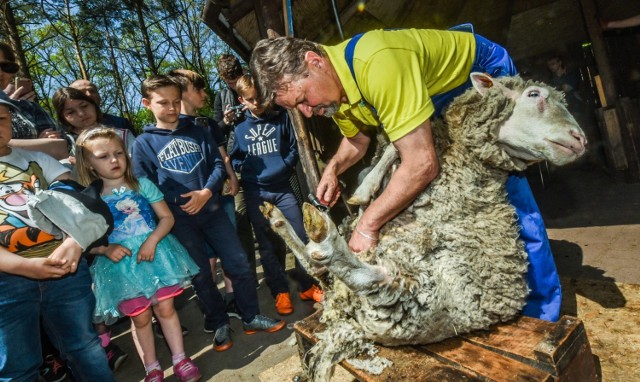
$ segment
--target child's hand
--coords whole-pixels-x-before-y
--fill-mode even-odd
[[[150,238],[146,239],[139,249],[137,256],[137,263],[140,263],[142,261],[148,261],[150,262],[154,260],[157,243],[155,240],[150,240]]]
[[[131,251],[127,248],[118,244],[109,244],[104,254],[108,258],[112,261],[116,263],[122,260],[126,256],[131,256]]]
[[[205,204],[212,196],[212,192],[206,188],[202,190],[192,191],[188,193],[180,195],[181,197],[186,198],[191,198],[188,202],[181,206],[181,209],[189,215],[193,215],[199,212]]]
[[[61,260],[61,267],[70,273],[75,273],[82,253],[82,249],[78,243],[74,240],[68,236],[48,257],[50,259],[57,260]]]
[[[232,196],[235,196],[239,191],[239,182],[237,178],[238,177],[233,176],[235,177],[229,178],[228,186],[229,186],[228,194]]]
[[[34,279],[60,278],[70,272],[62,266],[65,264],[63,260],[48,258],[25,258],[23,263],[20,267],[18,274],[22,276]]]
[[[38,136],[40,138],[58,139],[62,138],[61,132],[54,129],[49,128],[42,131]]]

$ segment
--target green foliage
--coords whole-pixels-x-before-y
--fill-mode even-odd
[[[191,69],[203,75],[207,81],[208,92],[213,95],[221,86],[215,67],[215,58],[231,50],[200,19],[205,0],[10,0],[29,67],[29,72],[44,107],[51,111],[49,100],[56,90],[82,77],[80,62],[85,64],[87,78],[97,85],[102,98],[102,111],[129,117],[136,128],[153,122],[152,115],[141,106],[140,83],[155,70],[162,74],[176,68]],[[202,110],[207,115],[210,110]]]

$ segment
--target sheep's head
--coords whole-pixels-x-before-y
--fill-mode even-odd
[[[484,97],[490,92],[498,91],[515,103],[511,115],[500,127],[497,133],[497,141],[510,156],[526,162],[533,162],[543,160],[547,160],[557,165],[563,165],[574,161],[585,152],[586,139],[584,133],[566,107],[563,94],[543,84],[530,81],[526,83],[518,78],[510,82],[524,84],[524,88],[517,86],[513,89],[508,86],[510,79],[494,79],[482,73],[471,73],[471,80],[475,89]]]

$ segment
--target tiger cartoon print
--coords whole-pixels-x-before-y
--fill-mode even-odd
[[[17,253],[32,247],[55,240],[53,236],[36,228],[35,224],[29,217],[27,211],[27,203],[30,197],[36,194],[36,190],[47,189],[48,185],[43,174],[42,168],[35,162],[29,162],[28,169],[21,169],[7,163],[2,164],[3,169],[0,173],[0,244],[12,252]]]

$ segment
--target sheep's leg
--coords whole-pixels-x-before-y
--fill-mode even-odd
[[[369,172],[348,201],[349,204],[356,205],[367,205],[371,202],[371,197],[380,189],[383,179],[395,161],[399,157],[396,148],[390,143],[386,148],[381,158],[371,171]]]
[[[306,247],[306,252],[309,253],[312,261],[323,265],[336,277],[348,286],[353,291],[366,293],[374,290],[378,286],[390,282],[391,277],[385,267],[367,264],[362,262],[351,252],[346,241],[339,233],[336,227],[327,214],[321,212],[310,204],[304,203],[303,210],[305,229],[310,240]]]
[[[273,230],[282,238],[301,264],[312,276],[317,277],[327,272],[325,267],[319,266],[312,261],[307,254],[305,244],[299,238],[286,218],[278,208],[265,201],[264,206],[260,206],[260,210],[270,223]]]

